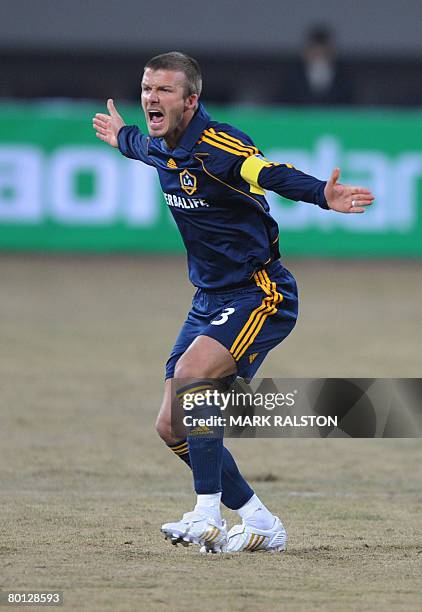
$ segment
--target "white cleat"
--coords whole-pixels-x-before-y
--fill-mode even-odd
[[[201,552],[221,553],[227,542],[227,532],[226,523],[224,520],[220,523],[213,519],[195,511],[184,513],[182,520],[174,523],[167,523],[162,525],[161,530],[165,534],[165,539],[169,539],[173,545],[181,544],[186,547],[191,543],[201,545]]]
[[[275,521],[273,527],[268,530],[261,530],[248,525],[244,521],[242,524],[236,525],[228,532],[228,542],[224,552],[231,553],[247,551],[251,552],[258,551],[270,551],[283,552],[286,548],[287,534],[279,518],[275,516]]]

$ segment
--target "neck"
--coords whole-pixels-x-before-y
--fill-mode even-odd
[[[181,123],[169,134],[164,137],[166,144],[169,149],[174,149],[177,145],[187,128],[189,124],[196,112],[197,108],[186,111],[183,116]]]

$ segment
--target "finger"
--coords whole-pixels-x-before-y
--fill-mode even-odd
[[[354,206],[356,207],[351,207],[348,212],[351,213],[364,213],[366,209],[360,206],[358,207]]]
[[[100,134],[105,137],[103,138],[108,138],[110,134],[108,134],[110,133],[104,130],[98,130],[97,128],[96,133],[96,134]]]
[[[374,200],[363,200],[358,202],[358,206],[354,205],[356,206],[352,207],[353,208],[364,206],[368,206],[372,205],[373,201]]]
[[[109,125],[109,122],[104,121],[94,118],[93,121],[93,126],[96,127],[104,129],[107,129]]]
[[[107,102],[107,108],[111,115],[116,115],[118,114],[116,108],[115,108],[113,99],[108,99]]]
[[[100,125],[93,123],[93,129],[104,134],[108,133],[109,131],[107,128],[107,126],[101,125]]]
[[[356,202],[356,203],[360,204],[364,202],[368,202],[372,203],[375,199],[373,195],[362,194],[358,194],[358,195],[355,194],[351,196],[352,201]]]
[[[108,142],[108,139],[106,135],[99,132],[96,132],[96,137],[105,142]]]
[[[330,178],[328,182],[331,185],[335,185],[337,182],[340,176],[340,170],[339,168],[335,168],[332,173]]]
[[[105,114],[101,113],[96,113],[95,117],[92,119],[98,119],[104,121],[109,121],[110,119],[110,115]]]
[[[349,193],[351,193],[354,197],[354,195],[363,194],[372,195],[372,193],[369,189],[357,186],[350,186],[348,185],[344,187],[346,187]]]

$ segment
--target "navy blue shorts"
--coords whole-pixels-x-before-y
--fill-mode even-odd
[[[194,295],[190,312],[181,329],[166,365],[166,378],[173,378],[176,363],[194,340],[201,335],[212,337],[226,347],[232,355],[237,365],[237,375],[243,378],[252,379],[268,352],[288,336],[296,322],[298,310],[297,286],[294,277],[278,261],[272,263],[269,267],[254,274],[253,283],[249,286],[229,291],[209,292],[199,288]]]

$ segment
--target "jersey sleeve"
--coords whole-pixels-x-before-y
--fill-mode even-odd
[[[129,158],[141,161],[149,165],[154,165],[148,153],[149,138],[145,134],[141,133],[138,127],[134,125],[130,126],[123,126],[118,133],[118,148],[123,155]]]
[[[313,203],[325,209],[329,209],[324,193],[326,182],[322,181],[295,168],[290,164],[283,164],[271,162],[265,158],[255,145],[248,135],[225,124],[219,124],[204,130],[200,141],[206,145],[211,155],[206,158],[206,166],[221,180],[231,185],[236,184],[240,181],[243,185],[247,184],[250,193],[264,195],[266,190],[271,190],[291,200]]]
[[[206,128],[200,138],[201,150],[198,156],[203,156],[207,167],[218,179],[231,184],[238,183],[240,179],[240,168],[243,162],[250,156],[259,153],[249,136],[227,124],[218,124],[213,127]]]
[[[325,209],[329,209],[324,193],[326,182],[322,181],[295,168],[290,164],[283,164],[271,162],[259,154],[246,158],[240,167],[240,176],[251,186],[251,190],[271,190],[286,198],[296,201],[301,201],[313,203]]]

